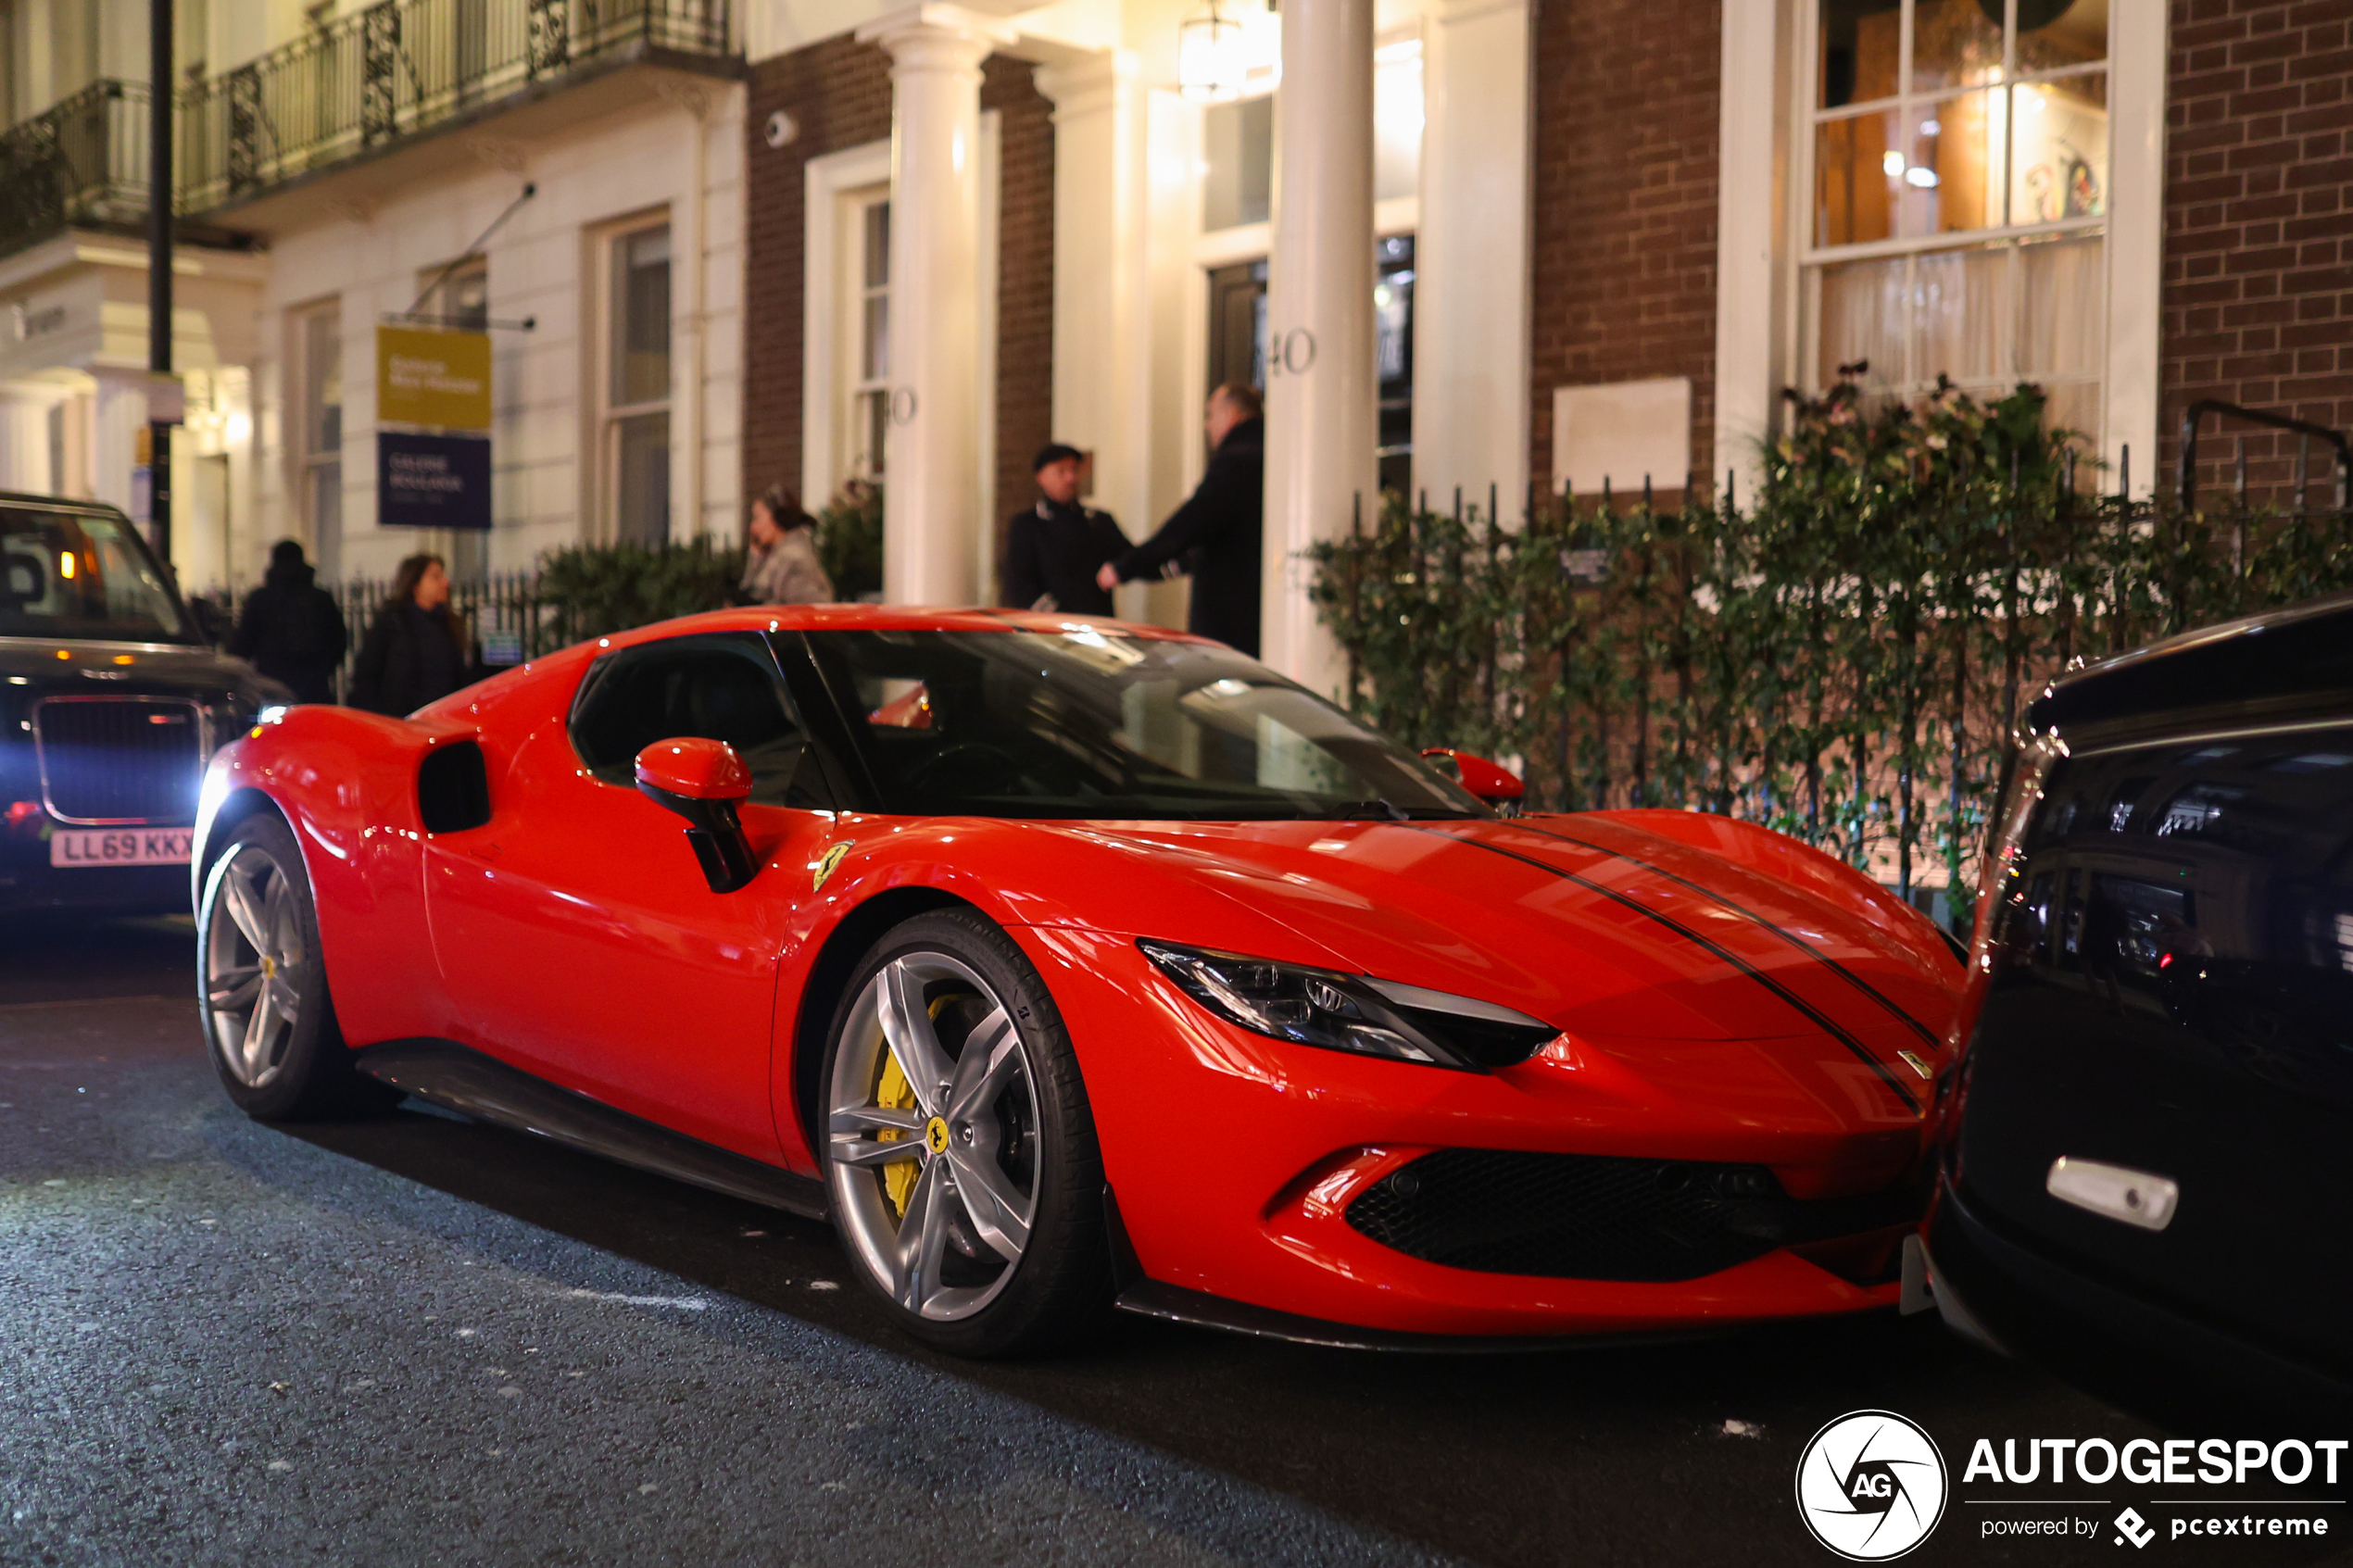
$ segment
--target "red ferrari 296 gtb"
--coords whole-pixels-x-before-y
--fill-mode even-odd
[[[819,608],[719,612],[616,635],[542,659],[397,720],[325,706],[273,709],[210,765],[195,848],[204,1030],[230,1096],[263,1119],[358,1110],[407,1094],[833,1223],[861,1277],[911,1333],[968,1355],[1050,1347],[1118,1307],[1308,1340],[1379,1346],[1682,1330],[1891,1304],[1901,1238],[1922,1207],[1923,1128],[1963,971],[1934,926],[1843,865],[1757,826],[1678,810],[1504,817],[1456,780],[1497,797],[1516,782],[1471,758],[1444,771],[1229,648],[1151,628],[1006,612]]]

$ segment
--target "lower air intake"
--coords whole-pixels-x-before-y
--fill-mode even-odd
[[[1907,1186],[1859,1197],[1813,1201],[1793,1200],[1763,1166],[1473,1149],[1448,1149],[1424,1156],[1374,1185],[1345,1210],[1348,1223],[1365,1236],[1415,1258],[1456,1268],[1522,1275],[1618,1281],[1669,1282],[1702,1278],[1787,1246],[1855,1234],[1917,1216],[1920,1194]]]

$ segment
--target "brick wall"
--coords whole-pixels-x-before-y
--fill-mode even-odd
[[[806,165],[813,157],[889,137],[891,101],[887,55],[878,47],[837,38],[755,66],[749,82],[744,460],[747,495],[778,480],[798,491],[801,466]],[[996,484],[1003,513],[1032,496],[1028,459],[1051,436],[1053,155],[1051,105],[1035,91],[1028,63],[993,56],[985,65],[980,106],[1001,115]],[[789,146],[774,150],[764,142],[767,119],[779,108],[794,117],[800,133]],[[812,509],[826,498],[804,496]]]
[[[887,56],[880,48],[843,39],[833,40],[762,62],[752,69],[748,91],[747,232],[743,457],[747,496],[779,480],[797,492],[800,486],[804,330],[805,169],[809,159],[889,136],[891,100]],[[781,108],[800,127],[797,140],[782,149],[767,146],[764,129],[771,115]],[[812,510],[827,498],[809,495],[803,499]]]
[[[1050,425],[1052,379],[1054,144],[1051,103],[1035,90],[1032,66],[1005,56],[992,56],[986,64],[981,106],[1000,113],[996,461],[996,526],[1000,548],[1004,523],[1013,512],[1037,499],[1029,463],[1038,448],[1054,437]]]
[[[2169,73],[2160,427],[2165,481],[2174,480],[2179,419],[2191,401],[2208,396],[2288,414],[2340,430],[2353,424],[2353,131],[2352,5],[2344,0],[2172,0]],[[2287,499],[2296,439],[2248,432],[2249,489]],[[2201,486],[2229,485],[2234,444],[2209,420],[2200,433]],[[2314,454],[2315,479],[2329,472],[2325,456]]]
[[[1721,0],[1550,0],[1537,14],[1531,323],[1532,473],[1548,482],[1552,464],[1552,399],[1555,386],[1681,375],[1693,382],[1692,455],[1697,471],[1712,471]]]

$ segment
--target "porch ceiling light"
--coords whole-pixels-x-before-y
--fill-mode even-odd
[[[1179,24],[1178,78],[1181,92],[1189,98],[1207,99],[1228,95],[1239,90],[1243,80],[1242,31],[1239,23],[1220,14],[1218,0],[1209,0],[1207,12]]]

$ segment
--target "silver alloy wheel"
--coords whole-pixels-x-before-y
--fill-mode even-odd
[[[306,955],[295,888],[272,854],[258,845],[246,844],[214,871],[203,944],[205,990],[214,1047],[227,1071],[243,1085],[260,1089],[281,1072],[301,1012],[302,999],[294,980]]]
[[[932,1321],[965,1319],[988,1307],[1012,1279],[1027,1244],[1038,1194],[1038,1108],[1028,1055],[1001,999],[973,969],[946,953],[918,950],[885,963],[862,990],[836,1043],[828,1110],[829,1178],[834,1204],[860,1260],[899,1305]],[[912,1160],[917,1170],[902,1202],[893,1200],[888,1170]],[[907,1090],[886,1104],[881,1091],[893,1063]],[[948,1041],[937,1025],[952,1003],[955,1015]]]

